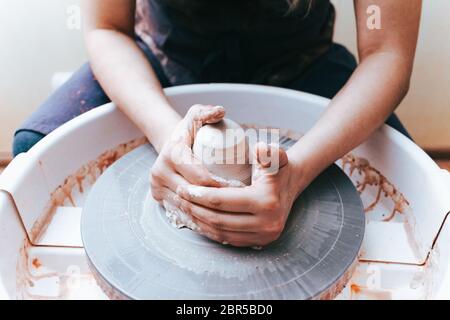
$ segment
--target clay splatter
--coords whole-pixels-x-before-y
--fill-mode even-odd
[[[352,176],[356,170],[362,176],[362,181],[357,182],[356,187],[360,193],[364,191],[367,186],[376,186],[378,189],[376,196],[373,202],[365,208],[366,213],[373,210],[379,202],[382,194],[393,202],[394,206],[390,214],[382,220],[385,221],[391,221],[397,213],[404,213],[409,204],[409,203],[402,193],[400,193],[392,183],[383,175],[379,171],[372,167],[367,159],[357,157],[351,154],[349,154],[342,158],[342,167],[345,172],[348,166],[349,176]]]

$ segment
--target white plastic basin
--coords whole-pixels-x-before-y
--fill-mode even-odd
[[[120,145],[142,137],[142,133],[111,103],[81,115],[50,134],[29,151],[13,160],[0,177],[0,299],[72,299],[102,299],[106,297],[96,283],[87,265],[80,238],[79,221],[84,198],[101,171],[86,172],[87,168],[98,165],[98,158],[113,160],[140,142],[116,148]],[[450,183],[449,174],[440,169],[418,146],[392,128],[384,126],[365,143],[352,152],[356,168],[351,177],[355,184],[362,181],[366,174],[379,173],[383,183],[380,201],[367,215],[367,232],[356,271],[347,286],[338,297],[342,299],[401,299],[450,298],[449,256],[450,244],[450,223],[446,219],[450,209]],[[208,84],[176,87],[165,90],[174,107],[182,114],[193,104],[199,103],[225,105],[229,118],[242,123],[276,127],[303,134],[311,128],[329,104],[327,99],[291,90],[261,86],[221,84]],[[379,190],[379,185],[368,185],[361,194],[364,204],[371,205]],[[393,209],[400,195],[405,206],[389,221],[382,221]],[[73,175],[84,173],[81,189]],[[396,192],[385,197],[383,193],[393,186]],[[104,152],[115,149],[114,157]],[[359,173],[360,168],[370,169]]]

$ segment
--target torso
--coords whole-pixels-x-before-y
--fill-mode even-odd
[[[173,84],[196,82],[236,82],[284,85],[303,72],[313,61],[327,50],[331,44],[334,24],[334,9],[328,0],[315,0],[310,8],[307,1],[294,10],[290,11],[286,0],[138,0],[137,21],[136,33],[150,45],[160,59],[166,72]]]

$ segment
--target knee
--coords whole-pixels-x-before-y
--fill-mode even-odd
[[[27,152],[32,147],[39,141],[43,138],[45,137],[45,135],[41,133],[29,130],[21,130],[16,133],[14,137],[13,144],[13,153],[14,157],[21,153]]]

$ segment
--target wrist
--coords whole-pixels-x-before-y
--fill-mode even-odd
[[[144,132],[145,135],[149,141],[158,153],[160,153],[164,146],[169,140],[173,131],[176,127],[176,123],[172,124],[167,124],[167,126],[162,130],[155,130],[155,128],[152,129]]]
[[[324,168],[321,167],[321,159],[316,159],[313,153],[305,151],[299,152],[293,148],[288,151],[289,164],[291,167],[292,175],[291,180],[294,188],[298,195],[321,173]]]
[[[296,195],[296,197],[309,185],[314,178],[311,174],[310,166],[307,162],[303,162],[303,160],[297,159],[291,160],[290,158],[289,163],[290,168],[291,166],[290,184],[293,191]]]
[[[170,137],[181,119],[178,113],[173,110],[169,104],[165,106],[155,106],[149,111],[153,115],[149,115],[148,119],[145,123],[143,130],[145,135],[156,150],[159,153]],[[154,114],[158,114],[159,116],[155,118]]]

